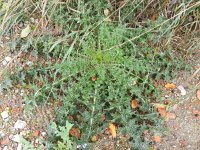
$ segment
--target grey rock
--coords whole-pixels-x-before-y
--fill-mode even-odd
[[[7,61],[5,60],[3,60],[2,63],[2,65],[6,66],[7,65]]]
[[[5,57],[5,59],[8,63],[9,62],[13,59],[10,57]]]
[[[12,141],[19,143],[20,141],[21,136],[18,134],[17,134],[12,137]]]
[[[180,85],[177,87],[180,91],[182,96],[186,95],[187,92],[186,92],[185,88],[181,85]]]
[[[5,119],[9,117],[9,115],[7,111],[3,111],[1,114],[2,118]]]
[[[14,128],[17,129],[22,129],[27,125],[25,121],[20,120],[16,120],[18,121],[14,124]]]

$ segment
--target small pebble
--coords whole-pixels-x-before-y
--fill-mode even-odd
[[[46,132],[42,132],[41,135],[44,137],[47,135]]]
[[[21,22],[18,24],[19,28],[23,28],[24,26],[25,25]]]
[[[4,150],[8,150],[8,146],[6,146],[2,149]]]
[[[0,131],[0,137],[4,137],[5,135],[6,134],[2,131]]]
[[[5,61],[9,62],[13,59],[11,57],[5,57]]]
[[[181,85],[180,85],[177,87],[180,91],[182,96],[186,95],[187,92],[186,92],[185,88]]]
[[[26,136],[27,135],[27,131],[23,131],[21,132],[20,133],[21,136]]]
[[[177,109],[178,105],[176,103],[172,108],[173,112],[174,111]]]
[[[169,95],[165,95],[165,98],[169,98],[170,96]]]
[[[33,24],[35,21],[35,20],[32,16],[30,19]]]
[[[5,119],[9,117],[8,112],[7,111],[3,111],[1,114],[2,118]]]
[[[18,144],[17,149],[18,150],[22,150],[22,144]]]
[[[15,91],[16,95],[19,91],[19,89],[16,89]]]
[[[6,66],[7,65],[7,61],[5,60],[3,60],[2,63],[2,65]]]
[[[19,143],[20,141],[21,136],[18,134],[17,134],[12,137],[12,141]]]
[[[11,39],[7,36],[6,35],[5,39],[9,40]]]
[[[21,120],[17,120],[17,121],[14,126],[15,129],[22,129],[26,126],[26,122]]]

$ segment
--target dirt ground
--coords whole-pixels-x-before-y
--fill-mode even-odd
[[[191,73],[187,72],[180,72],[176,79],[172,81],[177,87],[180,86],[184,87],[186,93],[185,95],[181,95],[179,88],[169,92],[169,91],[165,93],[167,98],[167,99],[175,101],[176,103],[171,109],[171,113],[175,113],[176,117],[173,121],[173,119],[166,122],[166,126],[167,130],[165,134],[161,139],[161,143],[157,144],[157,148],[160,150],[199,150],[200,148],[200,100],[198,100],[196,96],[196,92],[200,87],[200,50],[197,50],[189,59],[191,64],[193,65],[194,70],[195,71]]]
[[[185,95],[181,95],[181,91],[177,88],[172,91],[164,91],[164,95],[166,99],[176,102],[169,110],[176,115],[176,118],[165,122],[166,131],[161,137],[161,141],[156,144],[155,150],[200,150],[200,101],[196,97],[196,90],[200,88],[200,50],[198,50],[191,56],[189,63],[193,64],[194,71],[190,73],[188,72],[180,72],[176,79],[173,80],[172,83],[176,84],[176,87],[182,86],[186,92]],[[25,91],[24,89],[16,87],[6,92],[0,92],[0,114],[1,112],[0,121],[0,150],[15,150],[13,149],[21,150],[22,146],[19,142],[19,137],[24,137],[32,139],[32,144],[36,145],[39,143],[39,139],[45,139],[47,132],[44,126],[48,124],[48,116],[45,115],[49,113],[40,111],[46,109],[39,109],[32,112],[26,113],[23,109],[24,105],[24,101],[22,97]],[[2,72],[12,60],[17,54],[10,54],[9,51],[4,51],[0,48],[0,72]],[[2,79],[5,75],[0,74]]]
[[[19,86],[20,87],[14,87],[10,89],[12,90],[4,91],[0,90],[0,150],[22,150],[22,144],[20,144],[21,139],[22,137],[30,140],[32,145],[36,146],[36,148],[38,144],[41,145],[40,141],[45,139],[47,135],[47,132],[45,128],[49,123],[48,116],[49,112],[47,112],[49,108],[38,108],[32,111],[26,110],[26,112],[24,108],[25,104],[25,100],[21,97],[28,91],[24,89]],[[5,80],[8,75],[6,72],[11,72],[10,68],[14,66],[18,65],[17,60],[18,53],[12,53],[12,54],[8,51],[4,51],[0,48],[0,77],[1,81],[0,84]]]

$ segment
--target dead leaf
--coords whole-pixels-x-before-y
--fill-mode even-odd
[[[99,136],[95,135],[91,137],[91,141],[94,142],[98,141],[98,137]]]
[[[157,108],[158,113],[163,117],[166,117],[167,113],[165,108]]]
[[[138,107],[138,101],[136,100],[132,100],[131,102],[131,106],[134,110],[135,109]]]
[[[4,138],[1,142],[0,140],[0,145],[7,145],[11,142],[10,141],[9,137]]]
[[[193,101],[192,104],[196,105],[200,105],[200,100],[197,99]]]
[[[167,83],[165,86],[166,89],[169,90],[176,88],[176,85],[172,83]]]
[[[197,90],[196,95],[197,99],[200,100],[200,90]]]
[[[151,17],[152,22],[153,21],[156,21],[157,17],[157,14],[153,14]]]
[[[114,124],[110,123],[109,126],[109,131],[113,138],[116,138],[116,126]]]
[[[90,79],[93,81],[96,81],[97,77],[96,79],[96,76],[94,76]]]
[[[162,117],[166,117],[167,114],[166,109],[166,105],[158,103],[152,103],[154,107],[156,107],[158,112]]]
[[[165,117],[165,121],[169,121],[171,118],[172,120],[176,119],[176,114],[172,113],[168,113],[170,112],[166,113]]]
[[[192,113],[196,116],[200,116],[200,111],[196,110],[193,110]]]
[[[11,112],[12,110],[12,113],[18,113],[22,110],[21,109],[20,107],[14,107],[16,108],[12,108]]]
[[[22,30],[21,33],[21,38],[24,38],[28,36],[31,31],[31,29],[30,25],[26,25],[28,26]]]
[[[35,137],[38,137],[40,135],[40,131],[35,131],[31,134]]]
[[[70,136],[73,136],[77,138],[78,139],[80,139],[81,135],[80,134],[80,130],[77,128],[72,127],[69,133]]]
[[[153,140],[157,143],[160,143],[161,141],[161,137],[157,135],[155,135]]]

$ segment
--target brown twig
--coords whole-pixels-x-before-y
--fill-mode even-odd
[[[189,79],[190,80],[191,80],[197,75],[200,70],[200,66],[193,74]]]

